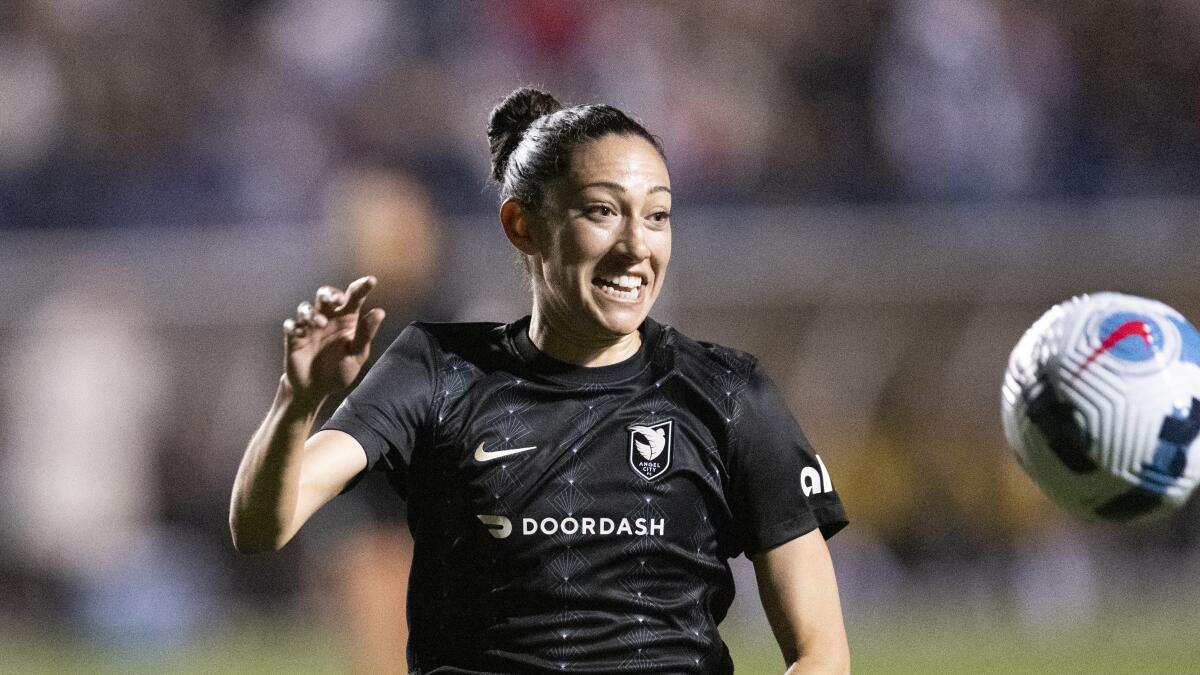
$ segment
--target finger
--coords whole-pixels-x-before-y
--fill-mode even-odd
[[[308,322],[312,319],[314,312],[313,304],[307,301],[303,301],[297,306],[296,315],[297,324],[303,324]]]
[[[317,313],[309,303],[302,303],[297,309],[297,316],[293,319],[295,328],[309,329],[314,328],[324,328],[329,324],[329,319],[325,314]]]
[[[380,308],[375,308],[361,315],[357,324],[354,338],[351,345],[351,351],[356,353],[361,352],[369,347],[370,343],[378,331],[385,316],[384,310]]]
[[[339,313],[346,313],[357,312],[361,307],[366,296],[375,286],[377,282],[376,278],[372,276],[366,276],[358,279],[349,285],[346,291],[346,299],[344,305],[336,310]]]
[[[322,286],[316,292],[315,301],[315,308],[318,313],[327,314],[333,312],[336,307],[344,302],[344,295],[339,289],[329,286]]]
[[[285,335],[290,338],[294,338],[303,337],[306,333],[304,325],[298,324],[294,319],[290,318],[284,321],[282,325]]]

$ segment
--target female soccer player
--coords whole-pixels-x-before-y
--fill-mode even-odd
[[[549,95],[522,88],[491,112],[488,133],[501,199],[500,222],[531,276],[532,315],[510,324],[410,324],[321,430],[309,437],[315,414],[326,397],[356,380],[384,314],[363,307],[375,278],[359,278],[344,291],[325,286],[284,323],[286,370],[269,413],[247,448],[232,491],[231,527],[236,548],[247,552],[280,549],[316,510],[370,469],[385,471],[407,504],[415,546],[409,591],[409,667],[413,673],[643,672],[732,673],[730,656],[717,631],[734,594],[728,559],[744,552],[753,560],[764,607],[791,673],[847,672],[849,656],[833,568],[824,540],[847,522],[829,475],[754,357],[690,338],[647,317],[665,279],[671,252],[670,179],[658,141],[636,122],[609,105],[564,108]]]

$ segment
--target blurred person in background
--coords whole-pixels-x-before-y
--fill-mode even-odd
[[[246,450],[232,493],[230,523],[236,547],[243,552],[278,550],[317,509],[371,471],[384,471],[406,501],[415,545],[409,601],[409,667],[415,672],[572,670],[729,673],[734,665],[716,629],[734,596],[728,560],[744,552],[754,561],[763,606],[791,672],[847,672],[849,657],[833,567],[824,541],[847,523],[829,475],[756,360],[748,354],[691,339],[647,317],[662,287],[671,250],[670,181],[658,140],[625,114],[609,106],[562,107],[552,96],[528,89],[513,92],[491,115],[488,134],[501,195],[500,220],[532,280],[533,314],[512,324],[411,324],[318,433],[309,437],[321,402],[356,379],[385,313],[363,306],[376,278],[363,276],[344,291],[324,286],[285,323],[286,369],[270,412]]]
[[[983,0],[906,0],[896,3],[881,40],[882,54],[874,75],[876,129],[880,137],[881,151],[900,172],[909,194],[926,199],[976,199],[1028,194],[1047,182],[1052,156],[1062,151],[1050,126],[1071,90],[1065,48],[1049,14],[1015,2],[1007,13],[1005,4]]]
[[[9,382],[2,419],[4,454],[0,456],[0,504],[6,517],[4,534],[14,545],[17,564],[48,587],[51,607],[29,608],[34,612],[61,612],[71,626],[105,642],[136,651],[153,650],[182,638],[207,616],[213,579],[194,543],[159,525],[160,495],[154,469],[173,371],[167,347],[150,329],[152,318],[140,289],[128,282],[129,271],[122,262],[94,257],[73,259],[72,269],[45,297],[33,302],[1,364]]]
[[[339,261],[335,273],[348,276],[375,270],[384,281],[373,293],[372,300],[383,306],[390,321],[381,325],[379,339],[390,343],[398,334],[392,327],[405,325],[412,318],[438,316],[439,308],[428,302],[438,253],[437,216],[426,186],[403,171],[382,166],[348,168],[332,181],[323,239],[329,243],[328,255]],[[333,556],[320,555],[325,573],[331,574],[338,592],[335,605],[346,628],[353,671],[364,673],[394,672],[404,660],[407,642],[406,599],[413,543],[406,522],[404,505],[381,474],[367,476],[338,505],[350,500],[357,502],[338,518],[337,549]],[[360,516],[369,513],[367,522],[347,523],[347,518]]]

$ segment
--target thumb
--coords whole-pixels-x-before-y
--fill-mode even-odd
[[[385,316],[384,310],[380,308],[375,308],[367,312],[360,314],[351,346],[351,351],[355,353],[362,352],[368,348],[372,340],[377,333]]]

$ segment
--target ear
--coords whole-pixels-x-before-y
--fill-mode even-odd
[[[500,211],[500,218],[505,234],[512,244],[522,253],[526,255],[536,255],[538,251],[536,242],[531,233],[530,213],[521,202],[513,198],[508,198],[502,203]]]

